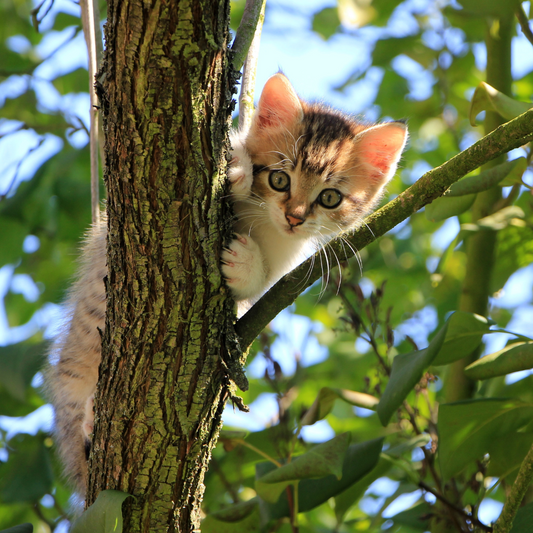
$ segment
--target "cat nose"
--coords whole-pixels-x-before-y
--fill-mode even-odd
[[[293,227],[300,225],[304,222],[304,219],[299,218],[291,215],[286,215],[286,218],[290,226]]]

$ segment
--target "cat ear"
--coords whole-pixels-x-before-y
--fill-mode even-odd
[[[287,78],[283,74],[279,73],[270,78],[264,86],[253,121],[258,130],[270,128],[276,128],[281,127],[286,128],[303,119],[303,109],[299,98]]]
[[[382,187],[394,176],[399,161],[407,140],[408,134],[406,125],[400,122],[393,122],[375,126],[368,129],[357,135],[355,139],[357,152],[360,157],[367,168],[367,176],[373,181],[377,187]]]

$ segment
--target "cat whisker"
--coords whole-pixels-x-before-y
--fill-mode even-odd
[[[363,220],[363,222],[362,222],[367,228],[370,232],[374,239],[376,239],[376,237],[369,225]]]

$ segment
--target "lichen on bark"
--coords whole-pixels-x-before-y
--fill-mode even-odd
[[[99,383],[95,401],[96,415],[87,504],[93,503],[99,491],[111,487],[136,496],[125,503],[125,531],[199,531],[200,504],[203,493],[203,479],[221,422],[221,414],[230,384],[222,361],[228,316],[232,315],[232,302],[227,299],[219,269],[219,251],[229,229],[222,196],[226,162],[226,138],[234,81],[227,53],[229,1],[167,1],[111,0],[109,4],[101,94],[106,141],[106,163],[105,178],[108,191],[108,243],[107,312]]]

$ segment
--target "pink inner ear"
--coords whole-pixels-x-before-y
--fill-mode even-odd
[[[394,174],[406,141],[407,135],[407,131],[404,125],[399,123],[391,123],[377,126],[363,132],[357,148],[364,161],[374,169],[369,172],[372,180],[379,181],[388,181]]]
[[[297,121],[301,120],[303,113],[302,107],[298,98],[294,90],[287,79],[282,74],[276,74],[269,79],[265,85],[261,95],[255,118],[259,127],[263,128],[274,127],[287,127]]]

